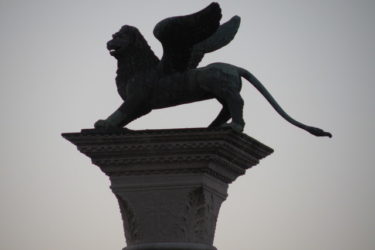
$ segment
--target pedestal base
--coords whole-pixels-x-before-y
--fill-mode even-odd
[[[124,130],[114,134],[101,133],[95,130],[84,130],[80,133],[68,133],[62,135],[67,139],[75,144],[81,152],[90,157],[95,165],[99,166],[102,171],[109,176],[112,190],[118,200],[122,217],[127,245],[123,250],[216,250],[213,244],[217,218],[221,204],[226,198],[228,185],[249,168],[257,164],[260,159],[270,154],[273,150],[257,141],[245,135],[234,131],[229,129],[183,129],[134,131]]]

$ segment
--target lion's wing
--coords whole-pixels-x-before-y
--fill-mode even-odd
[[[173,17],[162,20],[154,27],[154,36],[162,43],[163,49],[163,56],[161,60],[161,64],[163,69],[166,73],[179,71],[183,71],[189,68],[193,47],[206,39],[216,32],[220,25],[221,11],[219,4],[215,3],[212,3],[208,6],[200,11],[190,15]]]
[[[239,16],[234,16],[228,21],[220,26],[216,32],[212,35],[206,39],[199,43],[194,46],[191,55],[189,63],[189,68],[196,68],[204,56],[205,53],[209,53],[219,49],[225,46],[231,42],[235,36],[237,32],[240,25],[241,20]]]

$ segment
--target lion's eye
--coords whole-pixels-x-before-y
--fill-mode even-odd
[[[112,35],[113,39],[120,39],[124,37],[120,34],[114,34]]]

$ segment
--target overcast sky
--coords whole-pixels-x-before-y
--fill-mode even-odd
[[[375,0],[250,0],[244,1],[220,0],[224,22],[237,13],[242,19],[240,30],[232,43],[221,50],[207,56],[201,65],[217,61],[228,62],[248,69],[259,78],[289,114],[301,122],[320,127],[333,133],[333,139],[314,137],[284,121],[251,85],[243,81],[242,95],[245,100],[245,133],[273,148],[275,152],[229,186],[229,196],[222,206],[219,217],[214,245],[220,250],[301,250],[373,250],[375,246],[375,182],[374,137],[375,119],[374,113],[375,17]],[[125,245],[118,204],[110,190],[108,178],[71,144],[59,135],[63,132],[78,132],[83,128],[91,128],[96,120],[106,117],[121,104],[114,82],[116,62],[109,54],[105,46],[111,35],[126,23],[138,27],[158,56],[162,55],[161,45],[152,35],[153,26],[160,20],[166,17],[193,13],[208,5],[210,1],[142,0],[134,1],[32,0],[0,0],[0,111],[2,116],[0,126],[0,250],[59,250],[74,249],[85,250],[122,249]],[[220,104],[212,100],[153,112],[129,125],[133,129],[203,127],[208,125],[220,109]]]

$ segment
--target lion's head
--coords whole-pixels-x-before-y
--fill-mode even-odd
[[[132,26],[127,25],[123,25],[119,31],[112,35],[112,39],[111,40],[107,42],[107,48],[110,52],[111,55],[117,58],[128,54],[133,51],[136,47],[139,47],[145,43],[146,43],[138,29]]]
[[[112,35],[112,39],[107,42],[107,48],[112,56],[116,58],[118,65],[116,81],[117,83],[121,82],[126,83],[126,80],[131,78],[134,74],[153,68],[155,68],[159,61],[147,43],[147,42],[137,28],[127,25],[123,25],[119,31]]]

